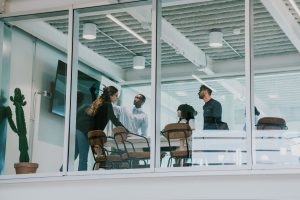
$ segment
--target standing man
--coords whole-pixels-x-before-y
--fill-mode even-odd
[[[139,94],[135,96],[133,104],[134,104],[134,106],[132,110],[132,113],[133,133],[139,134],[145,136],[147,135],[148,122],[148,118],[146,113],[141,109],[142,105],[145,103],[146,99],[145,95]]]
[[[216,130],[217,128],[217,123],[221,122],[222,112],[222,107],[220,103],[216,100],[211,97],[212,91],[211,89],[204,85],[202,85],[199,90],[199,92],[198,94],[200,99],[204,99],[203,100],[205,103],[203,107],[203,111],[204,125],[203,130]]]

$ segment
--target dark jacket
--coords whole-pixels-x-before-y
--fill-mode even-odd
[[[87,134],[89,131],[94,130],[94,118],[86,113],[86,109],[91,105],[83,105],[79,107],[77,111],[76,126],[76,128],[82,132]]]
[[[101,106],[99,107],[97,111],[95,116],[94,117],[94,130],[104,130],[109,120],[111,120],[114,125],[117,126],[122,126],[124,127],[122,123],[117,119],[113,111],[113,108],[111,103],[110,102],[106,102]]]

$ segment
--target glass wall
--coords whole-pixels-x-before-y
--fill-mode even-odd
[[[77,116],[73,125],[71,120],[70,143],[70,171],[100,170],[150,168],[150,129],[148,125],[150,121],[151,89],[150,85],[151,77],[151,31],[151,1],[143,2],[127,3],[125,10],[123,4],[95,7],[91,9],[80,9],[75,11],[74,18],[74,53],[73,74],[76,78],[73,84],[77,90],[73,90],[77,97],[77,104],[74,108]],[[147,82],[148,87],[137,87],[131,85],[142,81]],[[75,153],[75,162],[72,158]]]
[[[300,109],[299,90],[300,82],[299,53],[300,47],[298,41],[294,36],[300,31],[299,20],[299,16],[295,13],[295,9],[289,1],[285,3],[279,0],[271,1],[273,2],[257,0],[253,2],[254,28],[254,67],[255,71],[254,84],[254,104],[257,109],[257,119],[254,134],[255,134],[254,163],[256,166],[279,165],[290,166],[299,164],[300,147],[299,144],[299,132],[300,128],[299,123],[300,118],[299,113]]]
[[[47,173],[58,172],[63,162],[64,134],[64,130],[65,122],[63,117],[65,105],[66,72],[66,68],[61,68],[60,61],[67,62],[68,15],[68,11],[63,11],[34,15],[30,15],[18,17],[4,18],[1,22],[1,36],[2,41],[0,74],[1,82],[0,86],[1,90],[1,124],[0,139],[1,143],[0,168],[1,175],[15,174],[14,163],[21,162],[29,162],[38,163],[37,173]],[[26,133],[28,145],[27,147],[26,140],[21,135]],[[9,115],[9,108],[12,112],[12,116]],[[11,120],[7,123],[6,117]],[[20,134],[19,138],[14,131]],[[21,153],[19,149],[26,151]]]
[[[161,167],[175,167],[196,166],[201,167],[225,165],[241,166],[247,164],[246,136],[245,127],[245,81],[244,58],[245,54],[244,47],[244,1],[194,1],[190,4],[190,1],[162,1],[161,36],[161,61],[162,65],[161,74],[162,78],[161,87],[161,122],[160,126],[162,131],[161,142],[162,160]]]
[[[245,1],[237,0],[207,1],[197,0],[163,0],[156,11],[152,6],[152,1],[137,1],[74,9],[72,19],[68,19],[68,11],[63,11],[16,17],[2,18],[0,24],[1,61],[0,74],[0,175],[15,174],[14,163],[19,162],[19,140],[14,131],[23,131],[26,124],[29,161],[40,164],[36,173],[71,172],[109,170],[142,169],[153,172],[157,166],[164,170],[188,167],[203,169],[235,169],[266,168],[277,165],[281,168],[298,166],[300,153],[299,138],[299,75],[299,17],[296,13],[295,5],[290,2],[258,0],[251,1],[253,21],[253,60],[251,68],[245,73]],[[25,125],[15,116],[19,91]],[[251,112],[247,116],[251,116],[246,129],[246,106]],[[154,24],[153,13],[157,15],[159,22]],[[246,91],[246,83],[250,83],[251,91]],[[254,101],[245,97],[250,93]],[[155,44],[154,38],[159,37],[159,42]],[[9,107],[13,113],[10,119]],[[26,155],[20,161],[27,161]],[[157,57],[151,54],[159,52]]]

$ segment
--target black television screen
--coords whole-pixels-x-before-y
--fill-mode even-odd
[[[67,68],[67,64],[60,60],[58,60],[57,70],[54,89],[53,93],[52,98],[51,112],[61,116],[65,116],[66,94],[66,82]],[[91,87],[95,87],[96,91],[95,90],[96,95],[99,93],[100,81],[95,79],[84,73],[80,71],[78,71],[78,86],[77,90],[81,93],[80,104],[90,104],[92,101],[92,96],[90,90]],[[78,100],[79,102],[79,97]]]

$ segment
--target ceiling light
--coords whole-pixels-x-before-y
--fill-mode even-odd
[[[214,30],[210,32],[209,37],[209,46],[213,48],[219,48],[223,46],[223,42],[222,44],[223,38],[223,34],[222,32],[217,30]]]
[[[294,0],[289,0],[290,3],[299,16],[300,16],[300,11],[297,5]]]
[[[177,91],[176,94],[178,96],[182,96],[180,97],[187,96],[187,93],[184,91]]]
[[[96,24],[90,23],[85,23],[83,26],[83,33],[82,37],[85,39],[92,40],[92,39],[96,39],[96,34],[97,28]]]
[[[206,86],[212,90],[214,92],[216,92],[216,90],[211,87],[212,86],[207,85],[204,81],[194,74],[192,74],[192,77],[197,80],[202,84]]]
[[[144,69],[145,67],[145,57],[143,56],[134,56],[133,61],[133,68],[136,69]]]
[[[145,44],[146,44],[149,42],[146,40],[142,37],[132,30],[127,26],[120,21],[116,18],[110,14],[107,14],[106,17],[107,17],[113,21],[121,27],[130,33]]]
[[[293,144],[290,148],[291,150],[291,154],[294,156],[300,156],[300,145],[298,144],[294,145]]]
[[[267,95],[269,96],[268,97],[271,99],[278,99],[280,97],[278,96],[280,95],[271,93]]]
[[[235,28],[237,29],[233,29],[233,33],[234,35],[238,35],[241,34],[241,29],[239,28]]]

